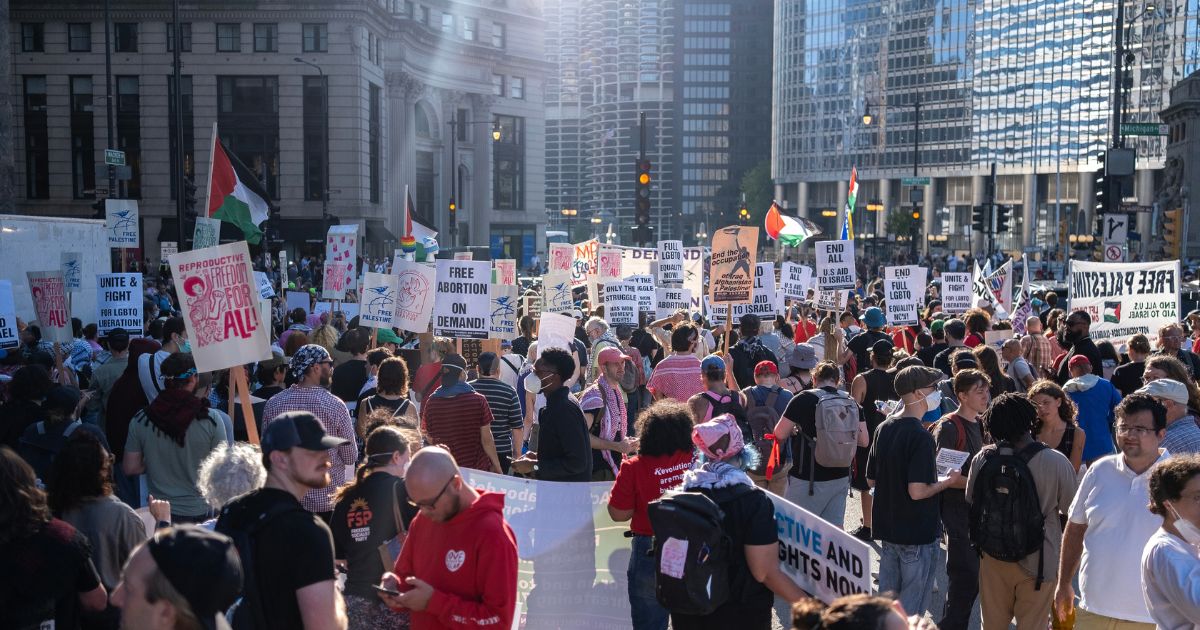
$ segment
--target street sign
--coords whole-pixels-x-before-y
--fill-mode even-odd
[[[105,164],[113,166],[124,166],[126,163],[125,158],[125,154],[123,151],[110,149],[105,149]]]
[[[1034,254],[1042,252],[1043,248],[1036,246],[1027,246],[1023,248],[1023,253],[1028,254]]]
[[[1102,217],[1102,232],[1101,240],[1107,246],[1124,244],[1128,239],[1129,215],[1123,214],[1104,214]]]
[[[1153,206],[1149,205],[1141,205],[1129,203],[1122,203],[1120,209],[1122,212],[1149,213],[1153,211]]]
[[[931,184],[931,177],[903,177],[901,181],[903,186],[927,186]]]
[[[1114,244],[1107,244],[1104,248],[1104,262],[1124,262],[1125,255],[1124,250],[1121,246]]]
[[[1121,125],[1121,135],[1140,136],[1164,136],[1168,135],[1168,125],[1156,123],[1125,123]]]

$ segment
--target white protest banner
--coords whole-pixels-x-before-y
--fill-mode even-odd
[[[195,221],[192,250],[203,249],[219,245],[221,220],[208,217],[197,217]]]
[[[453,255],[453,260],[458,261],[473,261],[473,253],[469,250],[464,252],[455,252]]]
[[[597,256],[597,275],[600,282],[608,282],[619,280],[622,276],[622,263],[623,253],[616,247],[603,245],[605,246],[600,246]]]
[[[537,342],[539,355],[547,349],[555,348],[570,351],[575,332],[576,322],[572,316],[559,313],[543,313],[538,322]]]
[[[433,311],[434,335],[465,339],[488,339],[491,264],[486,261],[437,260],[436,265],[436,298]]]
[[[321,293],[321,299],[339,301],[345,299],[346,287],[346,278],[343,265],[337,262],[325,262],[323,268],[323,281]]]
[[[276,296],[274,286],[266,272],[259,271],[255,271],[254,274],[260,298],[265,300],[269,300]]]
[[[15,302],[11,280],[0,280],[0,347],[11,347],[19,344],[16,322]]]
[[[790,262],[783,262],[780,279],[783,297],[791,299],[802,300],[807,299],[807,290],[812,287],[813,270],[808,266]]]
[[[775,315],[775,299],[776,295],[775,284],[774,263],[769,262],[755,264],[755,279],[752,302],[746,303],[740,303],[732,305],[732,315],[734,322],[739,321],[744,314],[756,314],[763,320],[773,320]]]
[[[97,274],[97,318],[96,323],[99,336],[103,337],[116,328],[122,328],[133,337],[140,337],[143,327],[143,299],[142,274],[138,273]]]
[[[488,332],[488,338],[493,339],[511,340],[517,336],[517,295],[518,289],[514,284],[507,285],[491,284],[489,295],[489,306],[490,310]]]
[[[340,285],[342,292],[356,288],[357,276],[356,270],[357,260],[357,250],[358,224],[350,224],[346,225],[334,225],[329,228],[326,238],[325,264],[340,267],[344,275],[344,279]],[[339,300],[344,299],[344,295],[334,298],[325,298]]]
[[[925,290],[927,269],[916,265],[885,267],[884,280],[885,311],[887,322],[893,326],[915,325],[919,323],[919,310]]]
[[[572,272],[575,245],[567,243],[551,243],[549,246],[548,273]]]
[[[397,278],[397,294],[393,317],[393,326],[402,330],[418,333],[424,333],[428,331],[436,295],[434,290],[436,274],[435,269],[424,264],[402,259],[394,264],[394,274]]]
[[[669,317],[679,310],[691,310],[691,305],[692,293],[690,289],[682,288],[656,288],[655,293],[656,297],[655,318],[658,319]]]
[[[655,308],[655,287],[654,278],[649,275],[633,275],[625,278],[624,282],[630,283],[634,284],[638,302],[638,312],[652,312]]]
[[[180,300],[197,370],[201,372],[213,371],[271,358],[269,323],[260,320],[258,289],[255,282],[247,242],[238,242],[176,254],[170,261],[175,287]]]
[[[82,264],[80,252],[63,252],[60,254],[61,268],[64,279],[64,287],[67,292],[77,292],[81,290]]]
[[[516,287],[517,279],[517,268],[515,259],[499,259],[493,261],[495,269],[497,273],[496,284]]]
[[[1135,334],[1142,333],[1153,339],[1157,338],[1158,328],[1163,324],[1181,322],[1180,300],[1181,280],[1180,264],[1178,260],[1144,263],[1097,263],[1072,260],[1070,265],[1069,284],[1070,310],[1084,309],[1091,316],[1090,336],[1095,341],[1109,339],[1120,342]]]
[[[162,241],[160,244],[160,258],[164,263],[168,260],[170,256],[178,252],[178,242],[174,241]]]
[[[67,310],[65,284],[62,272],[61,270],[46,272],[26,272],[34,308],[43,339],[52,342],[70,343],[72,339],[70,316]]]
[[[847,304],[848,290],[834,290],[828,291],[816,289],[814,295],[814,308],[821,311],[840,312],[844,310]]]
[[[605,318],[610,325],[628,324],[636,326],[638,322],[638,305],[637,288],[635,284],[627,282],[611,282],[606,284],[603,299]]]
[[[310,313],[312,309],[311,305],[310,294],[305,291],[294,291],[288,290],[285,295],[286,301],[286,307],[289,312],[297,308],[303,309],[306,313]]]
[[[972,292],[972,282],[971,273],[941,273],[941,299],[943,311],[950,314],[962,313],[971,308]]]
[[[577,287],[585,285],[589,276],[594,275],[597,269],[597,256],[599,244],[595,238],[584,242],[573,245],[572,265],[571,269],[573,286]]]
[[[140,235],[138,201],[130,199],[117,199],[107,198],[105,204],[106,228],[108,232],[108,247],[113,248],[138,248]]]
[[[731,226],[719,230],[714,234],[713,239],[709,278],[709,296],[712,304],[746,303],[752,301],[758,238],[758,228]]]
[[[854,244],[853,240],[838,240],[836,241],[820,241],[815,244],[817,286],[823,290],[844,289],[854,289],[856,277]]]
[[[683,250],[682,241],[676,240],[658,241],[658,279],[661,284],[679,284],[684,281],[683,260]]]
[[[364,280],[360,297],[359,309],[360,325],[375,328],[391,328],[394,320],[394,308],[398,290],[397,275],[368,272],[364,274]]]
[[[872,592],[870,547],[838,527],[774,494],[767,493],[774,505],[779,544],[780,567],[799,587],[827,604],[841,596]]]
[[[543,310],[547,312],[556,313],[567,312],[573,308],[573,300],[570,274],[565,272],[557,272],[544,275],[543,280],[544,303]]]

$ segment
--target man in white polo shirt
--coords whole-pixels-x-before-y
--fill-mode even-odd
[[[1116,408],[1116,431],[1121,453],[1102,457],[1088,468],[1071,505],[1068,524],[1063,538],[1054,608],[1060,619],[1075,605],[1072,578],[1079,568],[1080,598],[1076,615],[1076,630],[1101,630],[1154,629],[1154,624],[1141,594],[1141,551],[1162,520],[1148,511],[1149,495],[1148,481],[1153,467],[1170,455],[1160,445],[1166,433],[1166,412],[1164,407],[1148,394],[1136,393],[1125,398]]]

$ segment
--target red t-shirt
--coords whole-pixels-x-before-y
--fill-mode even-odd
[[[630,528],[634,534],[649,536],[653,534],[647,511],[648,503],[661,497],[665,491],[681,484],[684,473],[692,467],[692,452],[688,450],[666,455],[644,457],[640,455],[624,460],[620,467],[610,495],[609,504],[614,508],[620,510],[634,510]]]
[[[818,328],[817,324],[806,318],[803,318],[795,324],[794,343],[803,343],[807,341],[817,334]]]

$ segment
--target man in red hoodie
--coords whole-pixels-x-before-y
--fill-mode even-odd
[[[410,503],[419,508],[393,572],[383,574],[383,587],[401,592],[397,596],[380,591],[380,596],[386,604],[395,609],[405,608],[411,610],[411,629],[419,630],[511,627],[515,611],[518,563],[515,536],[503,516],[504,495],[500,493],[478,492],[465,482],[454,459],[448,451],[437,446],[419,450],[412,459],[405,478]]]

